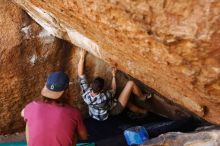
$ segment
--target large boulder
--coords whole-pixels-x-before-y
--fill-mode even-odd
[[[142,0],[137,1],[125,0],[113,0],[109,1],[105,0],[65,0],[61,1],[55,0],[12,0],[17,4],[23,8],[31,17],[52,34],[60,38],[65,39],[78,46],[85,48],[91,53],[121,70],[140,80],[154,89],[174,103],[178,104],[206,120],[213,123],[220,124],[220,45],[219,41],[220,35],[219,31],[220,27],[220,0],[187,0],[183,1],[169,0],[163,0],[159,1],[151,0],[146,1]]]
[[[33,11],[28,11],[31,16],[35,16],[42,15],[42,17],[36,17],[36,21],[40,23],[44,28],[41,27],[24,12],[10,1],[6,0],[0,0],[0,41],[1,45],[0,50],[0,76],[1,82],[0,89],[0,134],[11,133],[24,130],[24,122],[20,115],[20,111],[26,104],[40,96],[40,92],[49,73],[56,70],[64,70],[70,75],[70,90],[68,90],[69,102],[71,105],[79,107],[85,116],[87,115],[87,110],[85,105],[80,97],[80,91],[77,78],[78,49],[65,41],[58,39],[53,36],[57,36],[89,50],[89,51],[95,55],[88,54],[86,61],[86,73],[90,81],[93,77],[98,75],[104,77],[106,80],[106,88],[110,86],[111,78],[111,66],[102,60],[109,61],[99,56],[109,52],[104,52],[100,54],[97,49],[97,44],[74,30],[69,32],[72,37],[69,36],[65,30],[66,27],[56,26],[64,24],[56,22],[56,20],[45,13],[40,9],[36,7],[32,10],[37,10],[37,12]],[[154,98],[149,101],[148,108],[154,112],[172,119],[180,119],[190,115],[187,111],[158,94],[155,94]],[[121,90],[129,79],[135,79],[130,76],[121,72],[118,72],[116,77],[118,90],[117,94],[119,94]],[[118,54],[110,56],[110,54],[105,54],[114,60],[111,64],[112,66],[118,64],[119,69],[126,71],[128,70],[122,68],[124,55],[120,56],[122,60],[115,60]],[[139,86],[146,91],[146,86],[136,80]],[[130,64],[136,64],[137,62],[130,60]],[[133,71],[137,71],[140,69],[136,69],[133,65]],[[132,66],[129,66],[129,71]],[[146,68],[144,64],[143,69]]]
[[[20,115],[22,108],[28,103],[37,98],[39,98],[41,89],[44,85],[47,76],[51,71],[60,70],[64,70],[69,74],[71,82],[70,83],[70,89],[68,90],[69,102],[71,105],[76,106],[81,109],[81,110],[86,117],[87,113],[87,109],[80,96],[80,91],[78,82],[76,69],[78,61],[78,50],[70,44],[51,35],[55,30],[53,26],[52,27],[46,22],[42,24],[44,28],[41,27],[34,21],[22,10],[11,2],[7,0],[0,0],[0,45],[1,43],[0,52],[0,78],[1,82],[0,87],[0,134],[11,133],[24,130],[24,122]],[[190,115],[184,110],[170,101],[160,96],[156,95],[150,102],[149,108],[153,111],[164,116],[174,119],[178,119]],[[110,86],[111,78],[111,66],[101,60],[90,54],[87,55],[86,62],[86,73],[90,82],[94,76],[100,75],[106,79],[106,88]],[[132,79],[132,77],[119,71],[117,75],[118,94],[124,86],[127,80]],[[88,40],[88,45],[91,45],[91,41],[83,36],[75,32],[80,37],[78,43],[86,44]],[[55,35],[61,38],[69,39],[68,36],[62,35]],[[142,83],[138,84],[145,89]],[[60,34],[59,30],[56,31]]]
[[[64,68],[65,61],[63,55],[67,50],[63,42],[51,35],[32,20],[27,14],[14,4],[7,0],[0,0],[0,60],[0,82],[1,80],[0,89],[0,134],[9,133],[19,131],[24,129],[24,123],[20,115],[21,110],[25,105],[25,104],[38,97],[41,89],[44,85],[45,79],[48,73],[54,70],[59,70]]]
[[[76,106],[81,109],[81,110],[86,117],[87,113],[86,105],[85,105],[80,97],[80,91],[77,76],[77,71],[76,69],[78,61],[77,48],[62,40],[56,38],[40,26],[34,21],[21,9],[8,0],[0,0],[0,45],[1,43],[0,52],[0,78],[1,82],[0,87],[0,135],[3,134],[12,133],[24,130],[25,123],[20,115],[22,108],[28,103],[40,97],[40,92],[46,80],[48,74],[53,71],[62,70],[66,71],[69,74],[71,82],[68,92],[69,100],[69,104]],[[111,67],[102,61],[88,54],[86,66],[87,66],[86,72],[90,81],[93,76],[98,75],[106,77],[106,87],[110,84]],[[123,76],[120,80],[121,84],[127,80]]]

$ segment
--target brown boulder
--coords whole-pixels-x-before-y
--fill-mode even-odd
[[[1,82],[0,87],[1,88],[0,93],[0,134],[11,133],[24,130],[24,122],[20,115],[21,109],[29,102],[39,97],[40,95],[40,91],[43,86],[47,76],[51,71],[60,70],[65,70],[69,75],[71,80],[70,89],[68,93],[69,97],[69,103],[80,108],[85,116],[87,112],[86,106],[80,97],[79,87],[77,79],[76,69],[78,61],[78,49],[71,49],[72,46],[66,42],[58,39],[51,35],[44,29],[43,29],[30,18],[26,13],[9,1],[5,0],[0,0],[0,41],[1,45],[0,50],[0,78]],[[186,112],[171,102],[159,96],[155,96],[155,98],[151,99],[151,110],[161,115],[175,119],[179,119],[186,115]],[[92,77],[99,75],[103,77],[107,80],[106,87],[110,86],[111,76],[111,66],[90,54],[86,57],[86,72],[90,81]],[[127,80],[132,77],[129,76],[120,72],[117,75],[117,83],[120,91],[125,84]],[[84,44],[89,40],[81,36]],[[64,38],[69,38],[61,35]],[[48,29],[51,27],[44,27]],[[89,43],[85,45],[91,45]]]
[[[1,0],[0,3],[0,49],[0,82],[1,80],[0,89],[0,134],[16,132],[24,129],[24,123],[20,115],[20,111],[25,105],[25,104],[38,97],[42,86],[44,85],[45,79],[47,75],[50,71],[61,69],[64,67],[64,62],[63,55],[66,50],[63,41],[60,40],[49,34],[37,24],[23,11],[11,2],[7,0]]]
[[[145,1],[136,1],[114,0],[110,1],[102,0],[86,0],[82,1],[78,0],[71,1],[67,0],[59,1],[41,0],[12,0],[25,10],[42,26],[51,33],[56,36],[70,41],[74,44],[84,48],[96,56],[125,72],[142,81],[170,100],[212,123],[220,124],[220,63],[220,45],[219,41],[220,35],[219,31],[220,27],[220,4],[219,0],[214,0],[210,1],[204,0],[188,0],[184,1],[168,0],[157,1],[153,0]]]

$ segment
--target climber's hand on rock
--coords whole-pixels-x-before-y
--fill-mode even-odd
[[[115,68],[117,67],[112,67],[112,76],[115,77],[117,69]]]
[[[81,49],[80,52],[80,57],[83,58],[86,56],[87,51],[85,49]]]

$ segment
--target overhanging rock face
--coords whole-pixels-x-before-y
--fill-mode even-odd
[[[213,123],[220,124],[220,31],[220,0],[187,0],[183,1],[167,0],[132,1],[118,0],[104,1],[106,0],[75,0],[71,1],[67,0],[12,0],[29,13],[31,17],[52,34],[60,38],[68,40],[75,44],[88,50],[89,52],[125,72],[140,80],[174,102],[186,108],[201,117]]]

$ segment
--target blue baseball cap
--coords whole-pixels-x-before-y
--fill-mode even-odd
[[[52,72],[48,77],[45,85],[41,92],[42,95],[49,98],[54,99],[58,99],[63,94],[64,90],[68,88],[69,84],[69,78],[67,74],[61,71],[56,71],[58,72]]]

